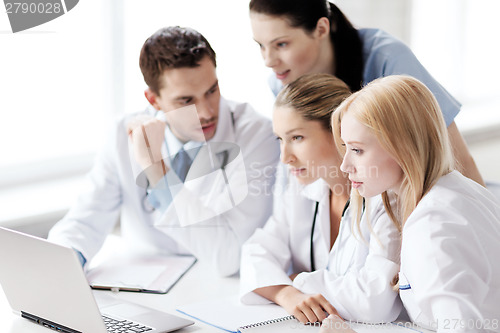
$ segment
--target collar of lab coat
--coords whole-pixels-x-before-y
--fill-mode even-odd
[[[167,156],[169,152],[172,160],[182,147],[188,153],[191,159],[193,159],[198,151],[196,148],[202,145],[205,142],[190,141],[184,144],[180,141],[178,139],[172,132],[168,125],[165,130],[165,144],[169,146],[165,148],[167,149],[162,156]]]
[[[220,99],[219,108],[218,122],[216,132],[213,138],[208,142],[236,142],[234,128],[232,111],[231,111],[228,103],[221,95]]]
[[[329,195],[330,191],[328,184],[322,179],[320,178],[314,182],[303,187],[301,194],[305,197],[311,200],[318,202],[324,200],[324,197]]]

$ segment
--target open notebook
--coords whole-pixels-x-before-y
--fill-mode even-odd
[[[249,332],[262,333],[270,332],[291,333],[303,332],[306,333],[319,331],[320,324],[308,325],[304,325],[291,316],[282,308],[276,304],[256,305],[245,305],[239,302],[238,297],[231,297],[186,305],[177,309],[177,311],[190,317],[197,321],[219,328],[223,331],[235,333],[245,333]],[[429,331],[407,322],[402,323],[390,323],[379,325],[372,325],[357,323],[349,323],[352,329],[359,333],[370,332],[417,332],[428,333]]]

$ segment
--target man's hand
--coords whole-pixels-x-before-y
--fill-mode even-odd
[[[131,120],[127,125],[127,132],[132,144],[134,157],[143,170],[144,170],[149,181],[154,186],[163,177],[168,170],[162,159],[161,149],[164,139],[166,123],[165,122],[150,116],[140,116]]]

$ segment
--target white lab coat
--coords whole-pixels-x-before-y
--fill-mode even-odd
[[[479,332],[489,324],[492,332],[500,332],[500,209],[498,201],[488,190],[462,175],[456,170],[440,179],[434,187],[426,194],[412,213],[403,227],[400,280],[400,296],[411,320],[423,327],[437,329],[438,332]]]
[[[239,268],[241,245],[256,229],[264,224],[271,212],[272,204],[271,187],[274,182],[274,170],[279,158],[279,145],[272,133],[270,120],[259,115],[247,104],[231,102],[221,98],[218,125],[215,137],[208,142],[225,142],[236,143],[241,149],[247,175],[246,180],[250,190],[244,200],[236,207],[193,226],[165,228],[159,229],[155,226],[161,218],[161,214],[153,209],[146,196],[146,189],[136,184],[138,165],[130,154],[130,148],[125,126],[128,120],[137,114],[124,117],[117,125],[106,145],[98,156],[94,166],[88,177],[88,187],[68,213],[50,232],[49,240],[74,248],[82,253],[88,261],[95,255],[120,217],[122,236],[131,244],[141,244],[147,248],[169,254],[193,254],[200,260],[206,261],[214,267],[214,271],[224,276],[236,273]],[[147,110],[143,113],[154,115],[154,110]],[[227,177],[231,177],[230,169]],[[193,205],[191,209],[199,209]]]
[[[240,289],[241,302],[248,304],[261,304],[270,302],[252,291],[258,288],[276,285],[290,285],[307,294],[322,294],[337,310],[341,316],[347,320],[357,320],[367,322],[387,322],[396,319],[402,306],[396,293],[390,285],[399,268],[400,235],[397,229],[385,213],[380,197],[368,201],[361,225],[364,241],[357,231],[351,232],[352,210],[348,209],[342,219],[338,236],[330,252],[329,186],[321,179],[304,187],[298,183],[294,177],[288,177],[288,184],[281,168],[277,177],[277,187],[274,202],[273,215],[262,229],[257,229],[254,235],[243,245],[240,275],[241,282]],[[316,271],[311,273],[310,252],[310,236],[316,200],[319,204],[313,243]],[[366,221],[368,215],[377,238],[372,235]],[[303,272],[298,275],[292,283],[289,274]]]

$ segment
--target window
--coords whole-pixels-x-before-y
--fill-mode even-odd
[[[371,27],[380,28],[399,38],[408,45],[427,70],[456,98],[462,103],[463,108],[455,120],[462,133],[478,130],[482,131],[485,127],[496,126],[496,133],[500,124],[500,113],[495,111],[500,108],[500,96],[498,89],[497,79],[500,75],[497,56],[500,52],[500,45],[494,38],[496,17],[500,9],[500,2],[495,0],[416,0],[412,1],[390,0],[333,0],[357,27]]]
[[[489,126],[494,123],[500,126],[500,113],[495,111],[500,108],[500,97],[497,79],[500,75],[500,68],[497,57],[500,52],[500,45],[495,38],[497,14],[500,10],[500,2],[495,0],[420,0],[413,1],[412,14],[412,48],[429,72],[463,104],[463,108],[456,121],[458,126],[463,130],[470,130]]]
[[[102,140],[106,122],[113,113],[112,104],[115,97],[112,90],[111,68],[113,52],[108,22],[106,1],[83,0],[72,10],[57,19],[27,31],[11,34],[6,12],[1,13],[0,29],[5,32],[0,34],[0,44],[2,48],[0,59],[0,108],[1,112],[0,131],[1,152],[0,167],[0,183],[2,187],[36,179],[44,179],[74,172],[81,172],[88,169],[93,155]]]
[[[101,143],[108,123],[114,113],[113,103],[117,98],[113,90],[113,45],[112,32],[109,28],[111,1],[86,0],[79,2],[75,8],[59,18],[29,30],[12,34],[6,12],[0,9],[0,108],[1,112],[0,123],[0,222],[9,225],[20,220],[24,223],[40,222],[44,220],[60,218],[76,196],[78,182],[73,179],[66,181],[67,177],[80,176],[91,168],[93,156]]]

